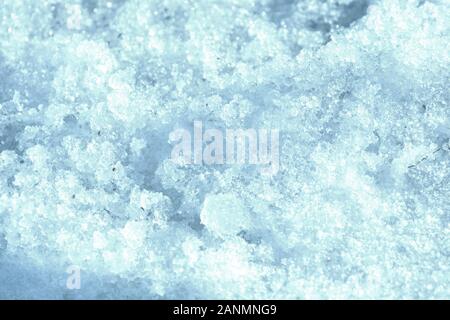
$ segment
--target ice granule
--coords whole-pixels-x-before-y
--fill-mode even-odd
[[[133,0],[2,0],[0,6],[0,298],[149,298],[153,299],[194,298],[250,299],[369,298],[450,298],[450,51],[450,2],[446,0],[236,0],[222,1],[200,0],[147,1]],[[170,161],[169,132],[198,120],[224,127],[264,127],[280,129],[280,172],[275,176],[266,176],[247,166],[177,166]],[[81,268],[81,289],[66,288],[67,268],[73,264]]]

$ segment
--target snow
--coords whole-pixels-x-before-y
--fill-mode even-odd
[[[446,0],[234,0],[96,0],[2,0],[0,10],[0,298],[65,299],[95,298],[176,299],[300,299],[321,298],[450,299],[450,94],[450,2]],[[177,164],[171,161],[171,133],[178,129],[190,130],[197,120],[207,129],[279,129],[279,168],[275,175],[263,175],[257,165],[215,164]],[[68,268],[80,267],[80,289],[67,288]]]

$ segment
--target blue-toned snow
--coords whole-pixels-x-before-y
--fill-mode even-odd
[[[156,299],[191,298],[294,299],[327,298],[450,298],[450,49],[450,0],[278,0],[151,0],[66,0],[0,0],[0,298],[41,298],[64,299],[89,298],[147,298]],[[169,133],[178,127],[190,127],[196,119],[217,128],[280,128],[280,170],[276,176],[264,176],[253,166],[176,166],[170,159]],[[68,266],[81,267],[81,289],[67,289]]]

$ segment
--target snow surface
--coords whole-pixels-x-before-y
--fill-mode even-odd
[[[102,299],[117,298],[157,299],[190,298],[255,299],[366,298],[450,298],[450,91],[450,0],[225,0],[116,0],[0,0],[0,298]],[[264,176],[253,166],[176,166],[170,159],[169,133],[180,126],[189,128],[196,119],[216,128],[280,128],[280,170],[276,176]],[[74,265],[81,267],[81,289],[66,288],[67,268]]]

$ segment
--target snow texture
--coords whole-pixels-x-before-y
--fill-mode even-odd
[[[450,0],[127,0],[0,0],[0,298],[101,299],[196,299],[281,299],[344,298],[421,299],[450,298],[450,53]],[[195,120],[214,128],[280,128],[280,168],[277,176],[265,176],[253,165],[175,165],[170,159],[169,133],[177,128],[190,128]],[[76,291],[66,286],[68,266],[81,267],[81,287]]]

